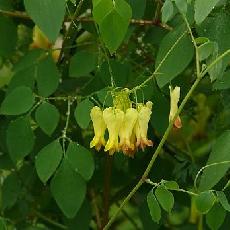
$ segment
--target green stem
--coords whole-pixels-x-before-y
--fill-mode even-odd
[[[191,28],[187,19],[185,15],[183,13],[182,16],[185,22],[187,27],[192,40],[193,44],[195,48],[196,61],[196,65],[197,75],[201,74],[200,73],[200,63],[199,58],[200,60],[199,56],[198,47],[195,40],[194,36],[193,36]]]
[[[202,72],[201,77],[204,77],[212,67],[220,61],[226,56],[229,54],[230,54],[230,49],[229,49],[215,59],[211,64],[210,63],[208,67],[207,65],[207,68]]]
[[[160,74],[158,72],[161,67],[165,61],[177,45],[182,38],[184,37],[187,32],[188,31],[184,31],[181,35],[176,41],[166,54],[165,56],[159,64],[155,70],[152,74],[152,75],[139,85],[135,87],[131,90],[130,89],[130,93],[133,92],[134,92],[139,89],[143,88],[146,84],[147,83],[151,80],[153,79],[156,74]]]
[[[152,157],[152,158],[147,167],[141,178],[136,185],[124,200],[121,204],[120,206],[111,218],[107,224],[104,228],[104,230],[108,230],[109,229],[116,218],[117,216],[126,204],[133,196],[136,192],[142,185],[146,180],[151,169],[163,146],[166,141],[171,130],[173,126],[175,120],[178,116],[184,107],[186,103],[189,99],[194,91],[198,85],[201,79],[201,78],[199,75],[196,80],[187,94],[183,100],[177,112],[174,117],[174,119],[170,122],[168,127],[165,132],[155,152]]]
[[[65,145],[66,139],[70,139],[67,137],[67,131],[69,124],[70,117],[71,107],[72,102],[70,98],[69,97],[68,102],[66,116],[66,121],[64,129],[63,128],[61,139],[62,137],[62,143],[64,154],[65,152]]]

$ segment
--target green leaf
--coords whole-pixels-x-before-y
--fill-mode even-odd
[[[60,76],[56,66],[51,57],[49,55],[47,58],[39,62],[37,69],[37,84],[39,96],[40,95],[44,97],[47,97],[54,93],[57,90],[59,83]]]
[[[17,115],[22,114],[29,111],[30,110],[34,103],[34,98],[32,90],[30,88],[23,86],[22,86],[15,88],[13,91],[8,94],[2,103],[1,108],[0,107],[1,114],[8,115]]]
[[[155,68],[158,68],[157,74],[156,76],[157,82],[160,88],[161,88],[167,84],[171,81],[185,69],[191,61],[193,57],[194,52],[194,48],[188,33],[186,33],[183,26],[173,31],[168,33],[163,39],[160,45],[156,60]],[[186,52],[183,51],[186,50]]]
[[[195,203],[198,211],[202,213],[203,214],[207,213],[212,207],[214,204],[216,200],[216,198],[213,192],[211,191],[206,191],[201,193],[195,197]]]
[[[144,16],[146,7],[146,0],[128,0],[128,2],[132,9],[132,18],[135,19],[140,19]]]
[[[14,89],[20,86],[24,86],[29,87],[32,91],[34,87],[35,77],[35,72],[36,74],[35,66],[30,66],[30,67],[23,69],[15,73],[12,78],[9,84],[8,91],[7,89],[7,94],[13,90]]]
[[[76,143],[72,142],[69,145],[66,153],[67,159],[72,168],[82,176],[85,180],[89,180],[92,176],[94,171],[95,166],[94,165],[94,160],[90,151],[84,147]]]
[[[221,54],[227,50],[230,49],[230,42],[229,44],[230,36],[230,26],[229,28],[230,20],[230,15],[228,14],[223,10],[219,14],[215,14],[211,17],[209,17],[199,26],[197,30],[199,34],[199,36],[207,37],[211,41],[217,42],[218,46],[217,54]],[[226,57],[222,59],[222,64],[223,72],[229,63],[230,55],[227,55]],[[217,58],[214,55],[213,59]]]
[[[197,45],[201,45],[205,43],[210,42],[210,40],[206,37],[198,37],[194,39],[196,40],[195,41]]]
[[[163,23],[167,23],[172,17],[174,12],[174,9],[173,4],[171,0],[166,0],[163,5],[162,8],[162,21]]]
[[[110,0],[93,0],[93,17],[97,24],[100,24],[109,11],[113,10],[114,6],[112,1]]]
[[[230,70],[226,71],[221,79],[216,79],[218,80],[214,82],[213,87],[214,89],[219,90],[229,89],[230,87]]]
[[[214,49],[214,43],[212,42],[207,42],[203,44],[198,47],[199,59],[201,61],[205,60],[206,59],[213,53]]]
[[[76,108],[75,111],[74,116],[75,114],[75,118],[78,124],[82,129],[86,129],[88,126],[91,119],[90,116],[90,110],[92,109],[93,105],[88,99],[85,99],[85,100],[79,103]]]
[[[1,33],[0,40],[0,57],[8,57],[12,54],[15,49],[17,40],[17,28],[15,24],[14,24],[12,20],[6,17],[0,16],[0,35]]]
[[[174,0],[175,3],[177,7],[180,12],[181,13],[185,15],[187,12],[187,0]]]
[[[168,212],[171,212],[172,209],[174,204],[174,199],[173,194],[169,191],[163,186],[162,185],[156,188],[158,189],[155,190],[155,194],[157,198],[158,201],[163,209]]]
[[[206,222],[210,229],[213,230],[218,230],[220,228],[224,221],[225,220],[226,212],[219,203],[216,203],[212,208],[207,214],[206,217]]]
[[[73,170],[69,164],[68,161],[64,160],[62,164],[58,170],[54,178],[52,179],[51,184],[51,191],[55,200],[62,211],[68,218],[73,218],[76,214],[80,208],[84,200],[86,192],[86,184],[82,177]]]
[[[230,146],[230,130],[226,131],[218,138],[213,146],[212,150],[206,165],[223,162],[224,161],[230,161],[230,156],[229,152]],[[202,191],[210,189],[218,183],[219,181],[225,174],[229,168],[230,167],[230,163],[226,163],[224,164],[220,164],[212,166],[205,168],[201,177],[200,183],[199,186],[199,190]]]
[[[157,223],[159,223],[159,222],[161,218],[161,210],[157,200],[155,196],[152,191],[152,190],[148,193],[147,197],[147,201],[150,213],[153,221]]]
[[[115,0],[113,4],[113,9],[107,12],[106,13],[102,20],[99,24],[99,29],[103,40],[107,48],[109,49],[110,53],[114,53],[120,45],[122,42],[126,34],[129,24],[129,22],[132,16],[132,10],[129,4],[124,0]]]
[[[43,148],[42,149],[37,155],[36,157],[35,166],[39,177],[43,183],[46,183],[53,174],[57,168],[62,158],[63,153],[62,148],[58,140],[56,140],[54,141]]]
[[[164,181],[164,185],[167,189],[172,190],[178,190],[179,188],[179,186],[177,182],[175,181]]]
[[[71,58],[70,65],[70,76],[75,77],[79,77],[86,76],[92,71],[96,68],[97,62],[97,57],[96,53],[94,53],[86,51],[79,51]]]
[[[224,69],[223,64],[223,60],[220,60],[209,69],[208,72],[210,76],[211,81],[213,81],[217,79],[220,79],[223,74]],[[211,56],[207,59],[207,65],[209,65],[214,62],[219,55],[220,55],[219,51],[219,47],[217,43],[215,42],[213,42],[213,52]]]
[[[230,212],[230,205],[226,196],[224,192],[222,191],[216,191],[217,197],[220,203],[225,210]]]
[[[53,133],[57,126],[60,118],[60,116],[59,112],[55,106],[49,103],[45,102],[44,103],[40,105],[37,109],[35,114],[35,118],[39,126],[46,134],[50,136]]]
[[[18,176],[17,177],[16,173],[13,173],[9,175],[5,178],[5,179],[2,186],[2,207],[3,210],[9,208],[11,208],[16,202],[20,194],[21,190],[21,185]]]
[[[20,117],[10,123],[7,130],[7,138],[6,136],[7,141],[7,145],[9,152],[10,155],[13,161],[15,162],[22,159],[32,151],[34,144],[34,135],[30,125],[30,122],[28,117]]]
[[[67,219],[67,225],[68,230],[76,230],[76,226],[81,226],[81,230],[89,230],[90,223],[92,219],[92,206],[89,200],[85,199],[85,200],[82,205],[80,209],[77,213],[77,215],[73,218],[75,219]]]
[[[40,1],[34,0],[24,0],[25,8],[27,12],[33,20],[36,23],[49,39],[52,43],[53,42],[55,41],[58,35],[61,28],[65,13],[65,0],[38,0]]]
[[[195,0],[195,20],[197,24],[199,24],[205,20],[205,19],[216,5],[219,1],[220,0]]]
[[[45,56],[47,51],[40,49],[34,49],[25,53],[25,55],[19,59],[17,63],[14,65],[13,69],[15,73],[19,72],[28,68],[34,67],[35,68],[37,63],[42,59],[40,58]]]

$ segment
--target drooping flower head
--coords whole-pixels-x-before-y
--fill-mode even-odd
[[[151,146],[153,145],[152,141],[147,138],[148,125],[152,111],[152,102],[148,102],[145,104],[138,104],[133,109],[133,104],[130,98],[130,90],[126,89],[123,89],[112,93],[113,101],[113,107],[106,108],[102,112],[99,107],[94,107],[91,112],[91,118],[93,122],[94,129],[95,135],[94,139],[90,142],[90,147],[94,147],[99,150],[103,145],[105,146],[104,151],[109,153],[109,155],[113,155],[116,152],[122,151],[126,155],[132,158],[139,147],[144,150],[146,146]],[[108,131],[109,137],[105,145],[104,136],[106,128]]]
[[[124,112],[122,110],[113,108],[114,107],[108,107],[110,108],[106,108],[103,112],[103,117],[108,130],[109,136],[109,138],[105,146],[105,151],[109,151],[109,154],[113,156],[114,152],[119,151],[118,137],[120,129],[123,123],[124,116]]]
[[[136,147],[140,147],[144,152],[145,147],[148,146],[153,146],[153,145],[152,141],[147,139],[148,124],[151,116],[152,110],[152,102],[148,101],[145,106],[142,104],[138,106],[138,116],[137,121],[135,127],[135,133],[137,142],[136,143]]]
[[[132,108],[128,108],[130,109],[127,109],[124,115],[123,123],[122,123],[119,134],[120,140],[119,146],[123,153],[127,155],[131,155],[132,156],[135,151],[135,145],[131,139],[133,132],[134,127],[136,123],[138,117],[138,113],[136,109]],[[134,137],[135,139],[135,134]]]
[[[98,152],[101,148],[101,147],[105,145],[105,141],[104,136],[106,128],[106,126],[105,122],[103,118],[103,113],[101,109],[99,107],[95,106],[94,106],[91,111],[90,116],[93,123],[94,133],[95,135],[93,139],[90,143],[90,148],[96,147],[95,148]]]
[[[178,110],[178,104],[180,96],[180,87],[177,87],[177,85],[174,89],[170,86],[169,85],[170,93],[170,109],[169,118],[169,122],[172,121]],[[180,117],[178,116],[174,122],[174,127],[176,128],[180,128],[182,127],[182,123]]]

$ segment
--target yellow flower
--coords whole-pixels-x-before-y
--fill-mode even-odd
[[[39,28],[39,27],[35,25],[35,27],[33,29],[33,43],[31,44],[30,45],[31,48],[35,48],[48,49],[52,47],[52,43],[50,43],[48,39],[44,34]]]
[[[140,147],[142,150],[143,151],[146,146],[153,146],[153,145],[152,141],[147,138],[148,125],[152,111],[152,101],[151,103],[150,101],[145,104],[147,105],[140,105],[138,108],[138,118],[135,127],[135,133],[137,141],[136,143],[136,147]]]
[[[174,89],[170,86],[169,85],[170,93],[170,109],[169,118],[169,122],[172,121],[178,110],[178,104],[180,96],[180,87],[177,87],[177,85]],[[179,128],[183,127],[182,126],[182,123],[180,117],[178,116],[174,122],[174,127]]]
[[[133,108],[128,108],[125,113],[123,122],[119,133],[120,141],[119,146],[122,150],[124,154],[133,156],[133,154],[135,151],[135,145],[133,141],[131,141],[132,133],[133,135],[133,130],[137,120],[138,114],[137,110]],[[135,139],[135,136],[134,137]]]
[[[95,147],[96,150],[98,151],[102,148],[100,147],[105,145],[104,133],[105,133],[106,126],[103,117],[103,113],[101,109],[99,107],[95,106],[92,109],[90,114],[92,122],[93,122],[94,133],[95,135],[93,139],[90,143],[90,148]]]
[[[105,147],[105,151],[109,151],[109,154],[112,155],[115,151],[119,151],[118,139],[119,131],[123,121],[124,117],[124,113],[122,110],[113,108],[114,107],[108,107],[110,108],[106,108],[103,112],[103,117],[109,133],[109,138],[107,142]]]

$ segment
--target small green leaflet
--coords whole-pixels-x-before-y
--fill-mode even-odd
[[[148,194],[147,197],[147,201],[150,213],[153,220],[155,222],[159,223],[159,222],[161,218],[161,209],[155,196],[153,193],[152,189]]]
[[[155,193],[156,196],[158,201],[163,209],[168,212],[172,212],[171,211],[174,205],[174,199],[173,194],[169,191],[162,185],[160,185],[160,186],[156,188]]]
[[[56,140],[46,146],[37,154],[35,164],[36,169],[39,177],[43,183],[46,183],[47,181],[53,174],[57,168],[62,158],[63,153],[62,148],[58,140]]]
[[[214,204],[216,200],[216,198],[213,192],[211,191],[206,191],[201,193],[195,197],[195,203],[197,208],[200,213],[205,214],[211,209]]]
[[[64,159],[56,174],[52,179],[51,184],[51,192],[58,205],[67,218],[73,218],[76,214],[80,208],[85,198],[86,192],[86,183],[82,177],[77,173],[73,170],[69,163],[66,159]]]
[[[63,22],[65,13],[65,5],[66,1],[64,0],[24,0],[24,2],[25,8],[27,12],[33,20],[36,23],[49,39],[51,42],[55,42],[57,38]]]

